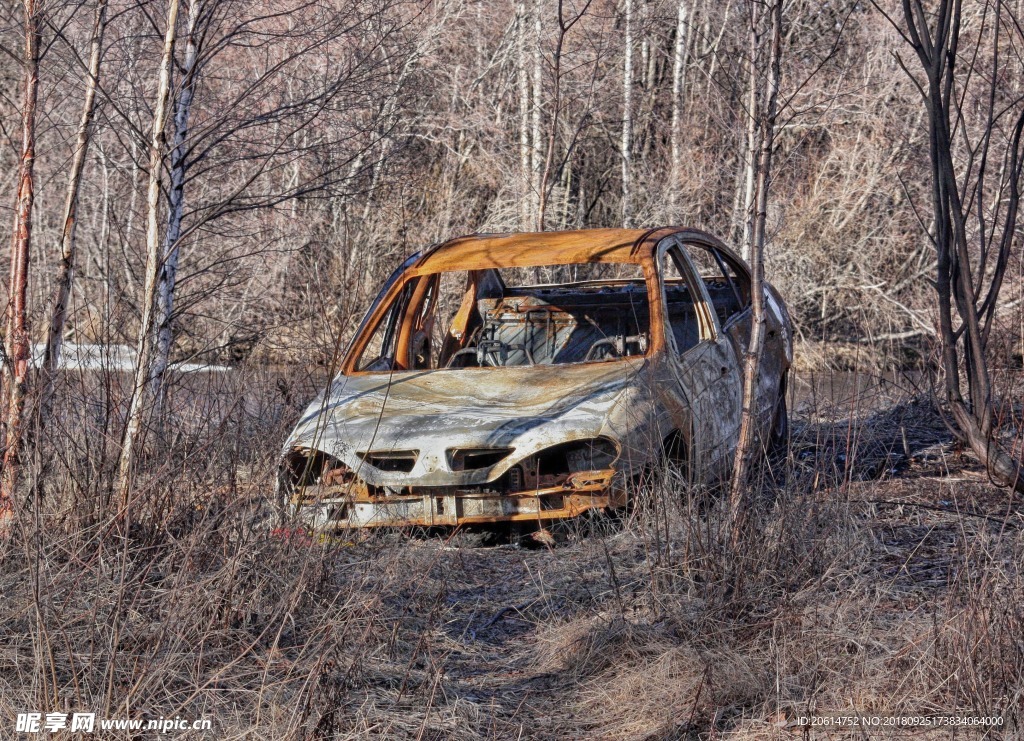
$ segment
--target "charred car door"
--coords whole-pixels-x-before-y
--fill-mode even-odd
[[[708,294],[717,319],[734,350],[741,375],[744,356],[749,346],[752,327],[751,281],[748,269],[742,262],[717,248],[712,243],[687,244],[689,254]],[[762,427],[771,423],[784,368],[778,361],[787,357],[785,317],[766,282],[763,288],[765,299],[765,338],[756,399],[756,408]]]
[[[687,418],[681,430],[688,439],[687,461],[691,471],[699,477],[711,479],[727,470],[735,445],[741,410],[742,384],[739,361],[731,343],[723,332],[706,287],[682,242],[671,236],[659,246],[658,260],[666,329],[666,351],[676,386],[673,391],[683,399]]]

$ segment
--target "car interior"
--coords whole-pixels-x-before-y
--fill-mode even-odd
[[[598,362],[645,355],[649,346],[650,308],[647,285],[639,264],[581,264],[530,268],[453,271],[420,276],[409,283],[380,322],[355,368],[373,371],[545,365]],[[678,352],[683,353],[700,342],[700,330],[693,298],[684,278],[668,270],[664,278],[667,315]],[[719,258],[711,265],[720,269],[701,277],[722,324],[743,309],[746,303],[734,273]]]

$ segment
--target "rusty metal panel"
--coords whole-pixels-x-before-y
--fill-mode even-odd
[[[590,509],[608,508],[613,502],[609,492],[615,472],[608,470],[575,473],[561,485],[525,492],[506,494],[466,491],[446,487],[430,488],[414,488],[407,494],[392,496],[375,496],[368,493],[365,486],[317,486],[303,489],[292,503],[305,509],[307,524],[320,529],[336,529],[413,526],[432,527],[502,522],[543,521],[575,517]]]
[[[648,232],[644,230],[610,229],[591,229],[574,231],[487,235],[477,235],[455,239],[441,245],[423,257],[413,272],[418,275],[451,270],[471,270],[498,267],[529,267],[578,263],[591,263],[641,262],[643,255],[634,255],[634,247]]]

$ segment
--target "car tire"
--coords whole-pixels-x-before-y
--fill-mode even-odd
[[[667,484],[671,487],[681,486],[681,491],[689,492],[689,484],[693,483],[689,464],[691,453],[689,441],[682,433],[675,431],[663,441],[658,459],[644,466],[642,470],[633,476],[629,483],[625,506],[617,511],[617,516],[621,519],[628,519],[635,511],[639,502],[648,500],[650,496],[654,496],[657,489]]]
[[[783,375],[780,385],[774,412],[768,447],[770,452],[777,452],[786,448],[789,441],[789,421],[787,405],[787,385],[788,370]]]

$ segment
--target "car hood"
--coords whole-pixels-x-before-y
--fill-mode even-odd
[[[564,442],[605,436],[618,441],[636,424],[644,384],[638,382],[647,363],[642,359],[572,365],[400,372],[337,377],[328,393],[311,403],[286,444],[285,452],[296,449],[320,450],[341,460],[372,485],[463,485],[495,480],[517,462],[545,448]],[[514,452],[492,468],[472,471],[451,471],[446,451],[456,448],[514,448]],[[417,460],[410,472],[382,471],[361,460],[358,452],[418,450]]]

